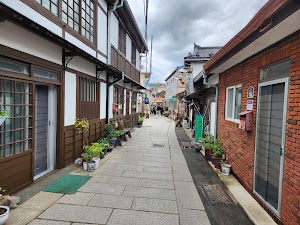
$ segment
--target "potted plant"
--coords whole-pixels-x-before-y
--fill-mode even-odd
[[[84,154],[83,152],[82,156],[86,163],[87,171],[92,172],[95,168],[95,162],[93,162],[93,158],[95,155],[93,150],[91,146],[84,146]]]
[[[227,160],[222,160],[221,163],[221,170],[222,174],[227,176],[230,175],[231,166],[230,164],[225,161]]]
[[[89,132],[89,123],[87,119],[85,118],[81,119],[76,119],[75,122],[75,127],[79,134],[83,134],[84,137],[82,138],[85,140],[85,144],[84,142],[83,145],[87,145],[89,144],[88,141],[87,133]]]
[[[102,151],[105,156],[106,154],[109,146],[110,146],[109,142],[107,138],[103,138],[99,140],[99,143],[102,144],[103,148],[103,150]]]
[[[202,148],[202,143],[198,142],[191,142],[192,145],[196,152],[200,152],[200,151]]]
[[[1,225],[5,224],[9,216],[10,209],[8,208],[10,207],[4,206],[0,206],[0,225]],[[1,188],[0,186],[0,193],[2,193],[6,192],[6,190]]]
[[[0,127],[2,125],[9,116],[7,112],[6,113],[6,109],[5,111],[3,107],[1,104],[0,115]]]
[[[214,164],[216,169],[221,169],[221,165],[220,160],[221,160],[224,153],[224,148],[223,150],[221,140],[219,137],[215,142],[213,146],[213,150],[214,156],[213,155],[214,160]]]
[[[113,124],[105,124],[104,127],[104,135],[109,141],[111,146],[116,146],[117,140],[116,136],[115,136]]]
[[[137,124],[138,128],[141,128],[143,123],[144,119],[143,117],[139,117]]]
[[[100,165],[100,155],[103,155],[101,154],[103,147],[103,145],[97,142],[93,143],[92,143],[90,147],[90,150],[93,156],[92,158],[92,162],[96,163],[95,164],[95,169],[98,169]]]
[[[205,158],[210,161],[212,160],[211,157],[213,153],[213,151],[214,137],[208,132],[207,131],[204,135],[204,137],[199,138],[199,142],[201,143],[205,153]]]

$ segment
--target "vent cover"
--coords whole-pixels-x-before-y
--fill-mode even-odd
[[[230,198],[230,197],[224,190],[220,184],[214,184],[210,185],[206,184],[204,186],[204,192],[209,204],[219,204],[221,203],[229,205],[235,205],[234,201]]]

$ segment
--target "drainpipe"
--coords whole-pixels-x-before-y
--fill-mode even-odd
[[[118,4],[120,0],[116,0],[114,3],[112,8],[108,10],[108,18],[107,39],[107,50],[108,64],[111,65],[111,27],[112,13],[117,9],[123,7],[124,3],[124,0],[121,0],[121,2],[118,6]],[[106,90],[106,123],[110,122],[109,121],[109,111],[110,107],[112,107],[110,103],[109,102],[109,89],[111,85],[107,85],[111,82],[108,79],[109,77],[107,73],[106,78],[106,83],[107,81]],[[122,77],[123,79],[123,76]]]
[[[218,114],[218,103],[219,89],[218,85],[216,85],[208,83],[207,76],[206,72],[205,74],[204,72],[203,79],[203,84],[215,88],[216,92],[215,99],[215,127],[213,137],[214,135],[214,140],[218,139],[217,138],[217,130],[218,116],[217,118]]]

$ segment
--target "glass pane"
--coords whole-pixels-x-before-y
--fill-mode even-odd
[[[286,62],[281,63],[271,66],[267,68],[263,69],[260,75],[260,81],[266,81],[271,80],[288,77],[290,73],[290,61],[286,61]]]
[[[234,119],[239,119],[239,114],[241,111],[241,104],[242,92],[242,88],[236,88],[235,103],[235,110]]]
[[[227,118],[228,118],[232,119],[233,117],[233,99],[234,89],[232,88],[227,90],[226,103],[227,110],[226,112]]]
[[[62,16],[62,18],[63,22],[67,23],[68,19],[67,13],[66,15],[63,11]]]
[[[26,74],[29,74],[29,67],[21,64],[19,64],[15,62],[1,58],[0,59],[0,69],[10,71]]]
[[[34,71],[34,76],[42,77],[45,78],[54,79],[58,79],[58,73],[54,72],[41,69],[37,68],[35,68]]]
[[[56,5],[52,4],[51,5],[51,11],[54,15],[58,16],[58,7]]]
[[[46,9],[50,10],[50,0],[42,0],[42,4]]]
[[[67,7],[68,9],[67,3],[63,1],[62,4],[62,8],[63,12],[67,13]]]

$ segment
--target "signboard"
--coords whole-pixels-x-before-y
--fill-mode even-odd
[[[250,86],[247,91],[247,98],[253,98],[254,96],[254,88],[251,86]]]
[[[144,102],[145,104],[149,104],[149,98],[145,98]]]
[[[253,100],[247,100],[247,109],[248,111],[252,111],[253,109]]]

